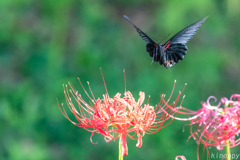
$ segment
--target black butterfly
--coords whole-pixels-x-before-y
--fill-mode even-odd
[[[153,60],[160,63],[160,65],[164,65],[166,68],[171,67],[180,60],[183,60],[184,56],[186,54],[188,47],[187,49],[186,43],[191,39],[198,29],[206,19],[207,17],[201,20],[196,22],[189,26],[185,28],[179,32],[171,38],[164,44],[158,43],[156,43],[135,25],[132,23],[128,17],[124,15],[124,16],[136,29],[139,34],[147,44],[146,49],[150,56],[153,57]]]

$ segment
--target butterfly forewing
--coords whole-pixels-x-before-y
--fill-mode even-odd
[[[148,34],[146,34],[142,31],[134,24],[133,24],[129,18],[125,15],[124,16],[135,28],[144,41],[148,44],[157,44],[148,36],[146,35]]]
[[[198,21],[191,25],[185,28],[179,32],[171,38],[170,38],[169,42],[170,40],[170,44],[176,43],[180,43],[185,44],[191,39],[198,29],[206,19],[208,17],[205,17],[205,18],[199,21]]]
[[[185,28],[172,37],[171,39],[164,44],[165,49],[167,57],[167,61],[170,62],[175,62],[170,65],[173,66],[176,62],[177,64],[179,60],[183,60],[185,54],[186,54],[188,47],[187,49],[186,43],[191,39],[198,29],[206,19],[208,17],[205,17],[205,18]]]

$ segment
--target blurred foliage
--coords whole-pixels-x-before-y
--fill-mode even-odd
[[[80,77],[85,87],[88,80],[95,96],[100,98],[105,92],[99,67],[102,67],[109,94],[113,97],[117,92],[124,93],[123,69],[126,69],[127,89],[131,91],[138,100],[138,91],[144,91],[147,95],[151,95],[150,104],[155,105],[160,101],[160,94],[164,93],[170,95],[174,81],[177,80],[175,95],[183,88],[184,84],[188,83],[184,93],[186,95],[183,106],[194,110],[199,110],[202,101],[206,101],[207,97],[214,95],[219,99],[224,96],[228,98],[235,93],[239,93],[240,70],[239,63],[240,38],[239,1],[214,0],[210,1],[205,0],[201,1],[174,0],[170,1],[158,0],[121,0],[116,1],[104,0],[99,1],[87,0],[64,0],[52,1],[44,0],[40,1],[34,0],[0,0],[0,7],[0,105],[1,109],[0,116],[0,159],[21,160],[34,159],[39,160],[43,159],[74,160],[84,159],[91,160],[110,160],[118,158],[118,142],[105,142],[102,135],[94,134],[93,142],[99,141],[97,145],[93,145],[89,140],[91,133],[73,125],[63,117],[57,106],[57,97],[60,103],[66,104],[63,93],[62,84],[72,83],[79,92],[83,92],[76,78]],[[129,155],[123,158],[129,160],[141,160],[145,159],[158,160],[172,160],[178,155],[185,155],[188,160],[196,159],[197,153],[197,145],[192,138],[188,142],[189,127],[185,125],[185,133],[183,131],[184,122],[173,121],[169,126],[152,135],[144,135],[143,140],[143,145],[140,149],[135,146],[137,142],[128,138]],[[169,32],[172,36],[185,27],[209,15],[208,19],[202,25],[195,36],[188,43],[188,52],[184,59],[169,70],[156,63],[151,64],[152,59],[145,50],[145,43],[139,36],[133,27],[122,16],[127,14],[134,23],[151,37],[160,42]],[[211,148],[210,153],[224,153],[226,150],[221,151]],[[238,153],[239,146],[232,149],[232,153]],[[204,147],[200,145],[200,158]]]

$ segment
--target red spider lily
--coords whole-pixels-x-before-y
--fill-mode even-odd
[[[91,95],[91,97],[88,93],[83,86],[80,80],[79,81],[84,91],[90,100],[90,103],[87,103],[78,92],[74,88],[70,83],[69,85],[71,89],[68,89],[67,85],[64,87],[63,85],[65,97],[69,109],[74,115],[77,120],[77,122],[72,121],[68,116],[62,103],[62,107],[59,107],[63,115],[71,122],[75,125],[84,129],[92,133],[90,139],[93,144],[98,144],[92,142],[92,137],[95,132],[103,135],[106,142],[120,138],[120,143],[121,156],[124,156],[128,154],[127,144],[126,139],[127,136],[134,140],[138,140],[137,141],[136,147],[142,147],[142,138],[145,134],[151,134],[155,133],[169,124],[177,114],[177,112],[170,110],[162,112],[166,106],[162,101],[155,107],[149,105],[149,103],[143,104],[145,97],[145,93],[140,91],[139,94],[139,98],[136,102],[130,91],[126,91],[126,80],[125,83],[125,92],[122,98],[120,93],[118,93],[112,98],[109,97],[105,83],[104,79],[103,77],[104,85],[106,90],[106,94],[104,94],[102,99],[98,98],[98,99],[95,98],[90,87],[89,82],[88,84]],[[171,104],[167,105],[175,108],[182,93],[181,91],[176,100]],[[71,96],[74,98],[78,105],[78,107],[74,106]],[[165,124],[166,120],[169,123]],[[171,93],[169,100],[169,101],[172,95]],[[174,86],[172,92],[173,94]]]
[[[169,109],[174,111],[178,110],[177,112],[181,114],[190,115],[194,115],[189,118],[179,118],[175,117],[175,119],[187,121],[191,121],[191,126],[190,131],[191,135],[189,138],[193,137],[199,145],[201,143],[207,146],[215,146],[218,150],[222,150],[225,145],[230,148],[236,146],[240,144],[240,139],[239,135],[240,131],[240,95],[234,93],[229,100],[225,97],[221,99],[217,106],[211,106],[209,101],[212,97],[216,102],[216,98],[212,96],[207,99],[207,102],[202,102],[202,108],[197,111],[192,111],[185,108],[178,107],[174,108],[167,105]],[[223,107],[219,106],[223,105]]]

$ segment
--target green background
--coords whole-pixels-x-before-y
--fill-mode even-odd
[[[214,95],[219,101],[221,97],[229,98],[232,94],[239,93],[240,87],[239,83],[240,77],[239,57],[240,43],[240,1],[208,0],[199,1],[179,0],[166,1],[162,0],[121,0],[116,1],[106,0],[95,1],[91,0],[51,0],[34,1],[30,0],[0,0],[0,7],[0,142],[0,159],[19,160],[40,160],[44,159],[55,160],[112,160],[118,158],[118,141],[105,142],[102,135],[96,133],[93,137],[94,142],[98,141],[98,145],[93,145],[90,141],[91,133],[81,128],[76,127],[63,117],[57,105],[57,99],[66,106],[62,85],[71,82],[76,89],[83,95],[83,91],[76,77],[80,77],[86,88],[88,80],[96,97],[102,97],[105,91],[100,71],[100,66],[102,68],[110,97],[114,96],[117,92],[124,93],[124,80],[123,69],[126,69],[127,90],[131,91],[137,101],[139,91],[144,91],[146,96],[151,95],[150,104],[154,106],[160,99],[160,94],[165,93],[168,97],[171,92],[174,80],[177,80],[174,98],[187,82],[188,84],[184,91],[185,99],[182,106],[194,110],[201,109],[201,102],[206,101],[209,96]],[[143,138],[143,145],[140,149],[136,147],[137,141],[127,138],[128,154],[124,159],[129,160],[173,160],[178,155],[185,155],[188,160],[197,159],[197,145],[192,138],[188,141],[189,133],[189,127],[187,122],[173,121],[170,125],[156,133],[150,135],[146,134]],[[127,15],[136,25],[154,39],[159,42],[170,33],[170,37],[185,27],[209,15],[194,37],[187,44],[189,49],[185,58],[169,70],[156,63],[151,64],[152,59],[146,51],[144,42],[133,27],[122,16]],[[225,150],[218,151],[213,147],[209,149],[210,153],[225,153]],[[239,154],[240,145],[232,149],[232,153]],[[200,144],[200,158],[204,147]],[[73,116],[68,109],[69,116],[74,120]],[[182,131],[185,124],[185,132]],[[213,105],[218,104],[211,101]]]

